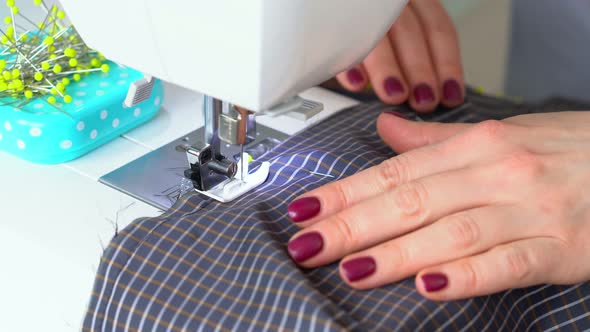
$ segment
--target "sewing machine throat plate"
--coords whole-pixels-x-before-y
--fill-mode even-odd
[[[185,170],[189,168],[187,160],[186,149],[191,146],[204,146],[204,127],[184,136],[183,136],[164,146],[147,154],[100,178],[100,182],[164,211],[170,208],[176,201],[181,192],[181,184],[183,180]],[[244,151],[251,155],[255,159],[286,139],[288,135],[258,124],[256,139],[252,142],[246,145]],[[240,145],[221,144],[221,153],[229,159],[237,161],[240,155]]]

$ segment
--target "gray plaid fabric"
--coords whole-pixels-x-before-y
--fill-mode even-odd
[[[291,261],[286,251],[286,243],[298,229],[286,217],[286,205],[300,194],[378,164],[394,154],[376,136],[375,119],[380,112],[391,108],[378,103],[368,103],[343,112],[297,136],[291,138],[263,157],[273,164],[268,181],[253,193],[229,204],[221,204],[195,194],[183,195],[173,208],[159,217],[138,220],[122,231],[112,240],[102,257],[83,330],[100,331],[289,331],[394,331],[581,331],[590,329],[590,283],[568,286],[547,285],[526,289],[512,290],[495,295],[454,302],[438,303],[424,299],[415,289],[412,279],[369,291],[355,291],[340,280],[336,265],[310,270],[302,270]],[[431,120],[475,122],[488,118],[528,112],[533,108],[472,94],[471,102],[459,109],[427,116]],[[317,173],[329,174],[335,178],[317,175]]]

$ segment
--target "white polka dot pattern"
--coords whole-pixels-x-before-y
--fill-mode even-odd
[[[73,81],[68,87],[68,94],[73,97],[72,103],[64,103],[59,97],[55,104],[51,105],[43,98],[33,100],[21,109],[27,112],[17,112],[10,106],[0,106],[0,114],[9,114],[0,120],[0,149],[32,161],[54,163],[65,162],[59,158],[72,158],[88,151],[86,147],[122,135],[125,131],[135,127],[153,115],[162,103],[163,86],[161,81],[157,81],[150,99],[130,109],[124,107],[121,99],[125,97],[130,83],[142,79],[144,74],[129,68],[122,67],[112,64],[110,74],[93,73],[83,77],[82,81]]]
[[[36,137],[38,137],[42,135],[42,130],[39,128],[37,127],[33,127],[35,128],[31,128],[29,132],[31,136]]]
[[[63,149],[70,149],[73,145],[72,141],[68,140],[65,140],[60,143],[60,148]]]

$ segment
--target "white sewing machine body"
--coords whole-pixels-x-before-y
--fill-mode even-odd
[[[362,59],[385,33],[405,4],[407,0],[158,0],[104,0],[99,3],[76,0],[60,0],[66,12],[88,44],[104,53],[108,58],[194,91],[166,84],[166,100],[159,116],[149,124],[125,135],[79,160],[51,167],[29,164],[8,156],[2,157],[3,171],[0,178],[5,188],[0,194],[0,200],[6,202],[3,210],[5,223],[0,224],[0,232],[4,237],[0,244],[1,252],[18,252],[18,255],[7,255],[5,262],[18,273],[6,273],[0,291],[7,300],[0,304],[0,309],[8,314],[0,322],[0,330],[78,331],[103,249],[117,231],[127,226],[137,217],[161,215],[160,210],[102,182],[106,176],[142,157],[157,151],[185,134],[192,133],[209,122],[198,109],[203,109],[203,99],[199,92],[254,111],[266,110],[302,92],[302,97],[321,102],[325,111],[309,119],[303,120],[281,115],[276,117],[256,116],[259,123],[288,135],[294,134],[357,102],[319,88],[307,89],[331,77]],[[30,312],[38,313],[39,319],[29,320]],[[26,183],[35,183],[38,188],[32,192]],[[17,200],[13,197],[28,197]]]
[[[61,0],[62,5],[88,45],[101,51],[108,58],[157,77],[253,111],[266,110],[283,102],[303,91],[328,79],[363,59],[383,36],[408,0],[170,0],[104,0],[90,7],[89,2],[76,0]]]

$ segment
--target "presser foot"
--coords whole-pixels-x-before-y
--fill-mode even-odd
[[[255,189],[266,181],[270,172],[270,162],[263,162],[257,170],[251,173],[249,171],[249,163],[252,157],[246,153],[242,153],[241,160],[237,165],[237,174],[243,174],[243,178],[237,176],[228,179],[218,184],[210,190],[200,190],[196,188],[194,189],[199,193],[223,203],[227,203],[232,201]]]
[[[233,179],[238,170],[238,165],[226,158],[218,152],[213,149],[211,145],[208,145],[199,150],[193,147],[186,148],[186,153],[190,168],[184,171],[184,176],[192,181],[195,189],[202,191],[207,191],[228,179]]]

